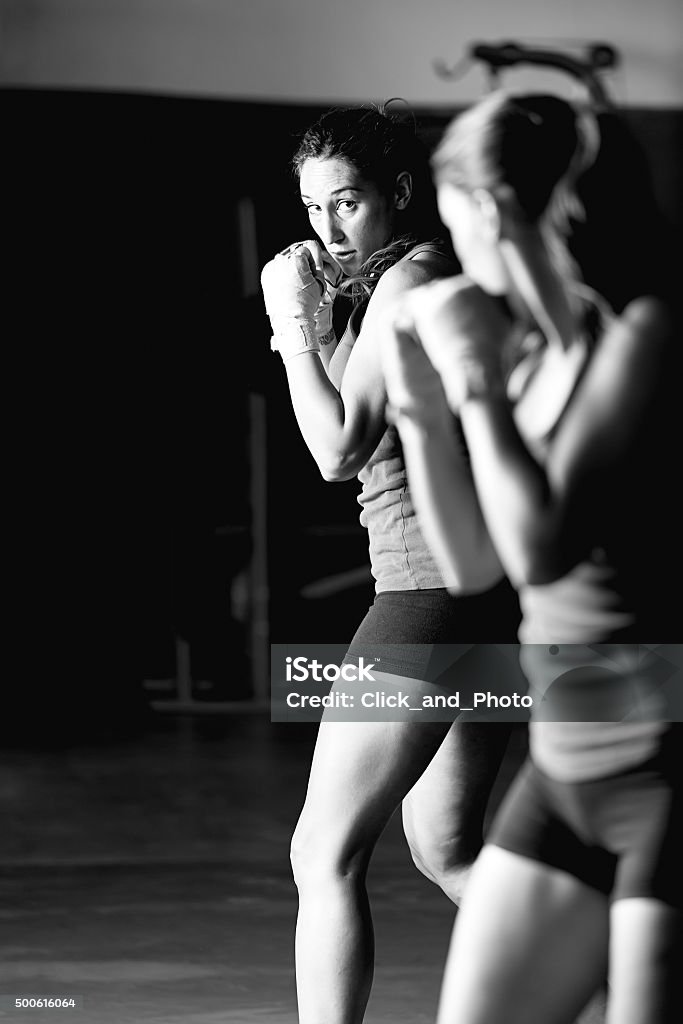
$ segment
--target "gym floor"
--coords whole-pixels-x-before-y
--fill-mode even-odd
[[[316,726],[272,724],[264,714],[177,717],[157,713],[133,736],[47,748],[14,743],[1,750],[0,803],[5,824],[0,837],[0,1020],[14,1021],[73,1021],[90,1024],[297,1024],[292,951],[297,896],[288,865],[289,838],[304,795]],[[369,882],[376,926],[377,967],[366,1024],[433,1024],[442,970],[455,911],[444,896],[413,868],[396,814],[382,838],[372,864]],[[82,1009],[12,1010],[15,996],[78,998]],[[524,735],[515,732],[493,796],[493,808],[523,753]],[[597,1004],[581,1018],[581,1024],[599,1024],[604,1015]]]

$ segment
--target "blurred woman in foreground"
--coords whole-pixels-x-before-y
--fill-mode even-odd
[[[679,616],[669,597],[671,578],[680,586],[680,504],[671,483],[670,446],[675,427],[676,337],[665,244],[639,249],[642,237],[611,253],[611,269],[628,268],[631,291],[617,317],[602,296],[584,285],[567,248],[584,174],[604,183],[593,199],[610,207],[609,187],[630,171],[602,149],[596,119],[557,97],[498,93],[485,98],[451,123],[432,160],[441,216],[449,228],[465,274],[416,289],[402,302],[383,336],[383,362],[392,419],[399,431],[420,523],[447,581],[472,554],[461,545],[454,498],[471,479],[501,563],[520,593],[522,661],[535,702],[530,732],[530,756],[503,803],[471,876],[457,920],[441,996],[439,1024],[571,1024],[609,972],[609,1024],[667,1024],[681,1017],[681,898],[683,766],[680,726],[666,697],[667,657],[641,642],[678,636]],[[469,456],[467,461],[452,431],[452,414],[459,417]],[[593,243],[607,256],[610,239],[599,233]],[[594,218],[589,207],[582,230],[585,246]],[[635,191],[629,198],[635,211],[645,198]]]

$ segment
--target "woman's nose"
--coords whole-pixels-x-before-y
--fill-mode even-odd
[[[343,227],[335,214],[324,214],[322,218],[322,223],[319,224],[320,236],[327,248],[334,243],[338,243],[343,240],[344,236]]]

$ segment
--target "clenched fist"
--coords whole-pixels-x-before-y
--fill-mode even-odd
[[[329,340],[332,329],[332,303],[336,288],[332,282],[338,279],[339,268],[317,242],[309,240],[291,245],[267,264],[260,275],[265,304],[273,332],[271,347],[279,351],[283,359],[308,351],[319,351],[320,343]]]
[[[451,409],[456,413],[463,402],[471,398],[503,392],[502,355],[504,344],[510,333],[511,325],[494,299],[465,276],[434,281],[409,291],[404,300],[404,314],[441,379]]]
[[[324,290],[324,280],[316,267],[310,252],[303,245],[286,254],[278,254],[264,267],[261,276],[261,283],[267,312],[272,322],[274,318],[291,318],[301,320],[313,320]]]
[[[387,420],[398,425],[402,416],[425,426],[436,422],[449,420],[451,416],[441,379],[415,335],[414,326],[398,306],[394,316],[387,319],[380,333],[380,355],[388,401]]]

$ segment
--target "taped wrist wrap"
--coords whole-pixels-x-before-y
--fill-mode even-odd
[[[271,316],[271,325],[274,333],[271,339],[271,350],[278,352],[284,362],[306,352],[320,352],[320,346],[317,336],[315,321],[309,320],[302,320],[290,317],[281,317]]]

